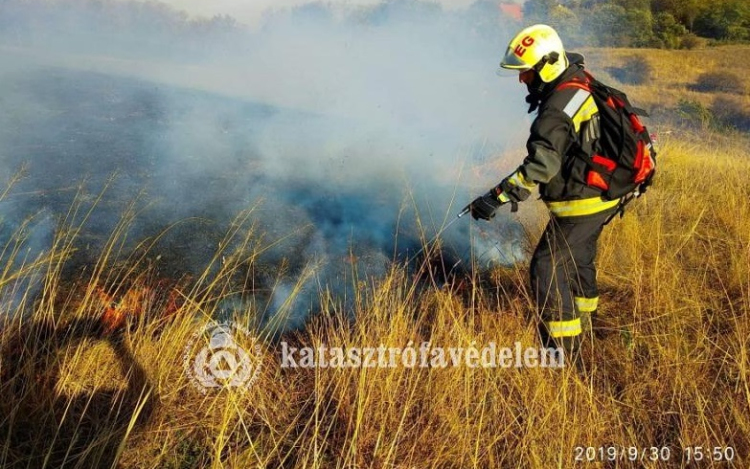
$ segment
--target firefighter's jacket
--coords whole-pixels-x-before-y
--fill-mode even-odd
[[[605,199],[601,190],[586,184],[588,162],[599,134],[599,121],[598,110],[591,93],[578,87],[560,86],[572,79],[585,79],[581,56],[579,60],[572,59],[569,67],[558,79],[547,85],[542,95],[537,116],[532,124],[527,146],[528,155],[518,169],[508,179],[512,185],[520,185],[529,190],[538,184],[541,197],[554,216],[562,218],[591,215],[615,209],[620,201]]]

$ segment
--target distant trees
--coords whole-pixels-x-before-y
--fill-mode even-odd
[[[698,46],[706,38],[718,41],[750,41],[750,0],[527,0],[523,6],[524,25],[542,21],[555,27],[571,46],[578,47],[583,45],[676,48]],[[112,43],[148,42],[148,47],[178,48],[188,46],[202,49],[210,40],[247,32],[230,16],[218,16],[211,18],[191,18],[184,12],[154,0],[0,0],[0,39],[12,44],[34,41],[54,41],[59,31],[67,31],[66,39],[76,36],[83,45],[87,35],[97,34],[110,38]],[[456,34],[467,32],[488,42],[504,39],[508,29],[514,30],[521,25],[501,11],[500,2],[510,0],[476,0],[464,10],[448,15],[435,0],[385,0],[376,4],[341,7],[337,3],[320,0],[289,9],[278,9],[266,18],[268,25],[279,21],[333,25],[340,22],[377,27],[394,22],[404,24],[444,21],[445,25],[455,25]],[[335,11],[336,5],[345,10],[344,16]],[[86,44],[103,48],[105,44]]]
[[[746,41],[750,40],[750,3],[746,0],[725,0],[707,5],[703,5],[694,20],[694,31],[702,36],[735,41]]]
[[[668,48],[672,49],[680,47],[684,37],[688,34],[687,28],[676,19],[671,13],[665,12],[660,12],[655,14],[653,24],[653,42],[655,46],[663,48]]]
[[[364,9],[363,19],[366,23],[376,25],[386,23],[395,19],[404,20],[411,18],[416,20],[434,17],[442,13],[440,5],[436,3],[430,3],[419,0],[384,0],[383,2]]]
[[[713,0],[709,2],[700,0],[527,0],[523,7],[527,22],[545,22],[559,29],[569,42],[604,46],[659,47],[667,48],[690,47],[696,44],[696,35],[713,40],[739,42],[750,41],[750,0]]]
[[[588,16],[591,22],[592,44],[602,46],[623,46],[634,47],[647,45],[651,37],[653,25],[652,16],[650,10],[628,9],[618,4],[601,4],[593,8]]]

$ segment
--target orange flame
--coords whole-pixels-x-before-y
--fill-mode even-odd
[[[144,307],[152,297],[152,293],[151,289],[145,286],[135,286],[125,291],[119,301],[115,301],[114,298],[100,287],[97,287],[96,291],[99,298],[104,307],[104,311],[101,318],[105,333],[110,333],[118,329],[123,327],[128,316],[135,317],[141,316],[144,312]]]

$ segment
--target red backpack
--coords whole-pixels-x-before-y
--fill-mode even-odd
[[[600,82],[586,71],[586,79],[569,81],[559,85],[558,89],[576,87],[590,92],[599,111],[600,127],[600,136],[594,152],[586,162],[589,168],[587,174],[587,184],[602,190],[607,198],[611,200],[617,199],[632,193],[639,195],[644,192],[651,183],[656,170],[656,153],[651,136],[638,115],[649,116],[646,112],[631,105],[625,93]]]

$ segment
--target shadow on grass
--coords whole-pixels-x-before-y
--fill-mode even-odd
[[[74,321],[60,325],[37,321],[29,321],[4,332],[0,337],[3,341],[0,369],[0,410],[0,466],[4,468],[26,467],[31,468],[102,468],[117,467],[117,460],[127,438],[148,423],[158,400],[144,370],[136,360],[121,333],[105,334],[100,322],[94,319]],[[62,354],[73,349],[81,341],[105,341],[113,350],[126,384],[115,389],[86,390],[73,392],[60,392]]]

